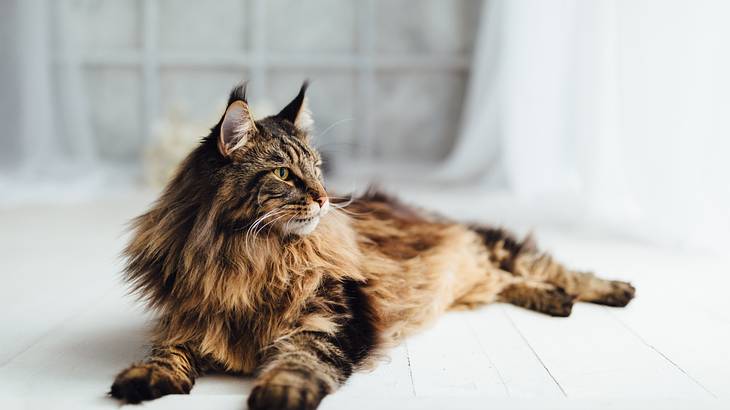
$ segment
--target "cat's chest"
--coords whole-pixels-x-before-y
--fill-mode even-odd
[[[302,324],[312,322],[306,319],[312,315],[312,306],[325,280],[321,272],[304,269],[295,270],[281,265],[277,266],[272,263],[269,270],[250,269],[245,271],[227,272],[218,276],[218,280],[210,283],[211,288],[206,289],[207,297],[202,298],[212,302],[210,306],[201,305],[199,309],[207,311],[202,315],[206,319],[198,323],[198,333],[204,336],[200,338],[199,346],[200,352],[209,357],[224,370],[247,373],[254,371],[261,359],[261,353],[274,342],[302,329]]]
[[[265,347],[271,345],[274,341],[290,332],[294,327],[291,323],[287,323],[280,315],[262,310],[258,312],[221,312],[208,316],[207,322],[198,330],[202,336],[199,340],[199,349],[203,356],[210,358],[214,366],[226,371],[246,373],[250,373],[254,371],[261,361],[261,353]]]
[[[302,291],[300,286],[277,289],[258,289],[256,294],[248,294],[242,289],[227,296],[227,304],[218,304],[218,309],[210,310],[202,315],[205,319],[198,323],[198,333],[203,335],[199,343],[200,352],[210,357],[219,366],[228,371],[249,373],[255,370],[261,359],[261,353],[274,342],[296,332],[311,314],[307,308],[312,298],[312,290]],[[220,306],[231,306],[221,310]]]

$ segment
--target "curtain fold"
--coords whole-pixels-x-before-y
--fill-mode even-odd
[[[592,1],[488,0],[483,10],[460,137],[439,175],[446,180],[474,180],[477,175],[487,189],[506,189],[522,201],[534,201],[536,209],[548,203],[579,226],[628,234],[679,247],[720,250],[730,230],[730,161],[726,160],[730,150],[730,49],[727,45],[730,28],[725,22],[730,13],[730,3],[712,0],[598,0]]]

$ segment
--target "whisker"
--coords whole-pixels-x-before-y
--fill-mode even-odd
[[[257,235],[263,231],[266,227],[283,218],[284,216],[285,218],[285,214],[281,214],[276,217],[259,228],[255,233],[255,235]]]
[[[356,200],[354,197],[331,197],[330,195],[329,199],[331,200],[330,203],[332,205],[340,205],[344,204],[348,205],[352,203]]]
[[[348,206],[354,202],[354,198],[351,198],[346,201],[341,203],[331,203],[331,206],[335,207],[340,208]]]
[[[330,130],[336,126],[348,121],[352,121],[354,119],[352,118],[345,118],[340,120],[333,123],[329,126],[323,131],[314,137],[316,138],[320,138],[327,134]]]
[[[334,207],[335,211],[340,211],[353,216],[359,217],[368,215],[373,213],[373,211],[364,212],[364,213],[352,211],[352,210],[345,209],[344,207]]]
[[[289,231],[289,227],[290,223],[295,217],[295,215],[292,215],[287,221],[284,226],[284,231],[288,232]]]
[[[266,218],[284,213],[285,211],[277,208],[266,213],[262,216],[256,219],[248,228],[246,232],[244,241],[244,245],[247,251],[251,250],[250,249],[249,244],[252,238],[252,234],[259,224],[261,224]]]

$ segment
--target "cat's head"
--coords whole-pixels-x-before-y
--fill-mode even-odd
[[[236,88],[231,92],[227,108],[220,121],[213,129],[210,139],[216,139],[220,168],[217,173],[220,180],[218,194],[229,206],[227,213],[237,222],[245,222],[246,231],[252,234],[273,232],[282,235],[306,235],[311,233],[330,209],[330,201],[323,183],[320,154],[309,144],[309,134],[312,123],[311,115],[307,108],[305,94],[308,85],[305,81],[296,97],[276,115],[256,120],[253,116],[245,96],[245,84]]]

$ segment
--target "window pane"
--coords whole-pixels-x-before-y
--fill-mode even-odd
[[[306,52],[310,51],[325,52],[351,52],[355,47],[355,5],[353,0],[268,0],[267,5],[267,40],[272,51],[281,52],[285,51]]]
[[[478,23],[480,0],[378,0],[376,8],[376,17],[377,21],[376,30],[377,35],[376,46],[379,52],[393,53],[398,52],[429,52],[459,54],[469,53],[472,48]]]
[[[459,130],[460,113],[465,89],[465,74],[454,72],[438,73],[384,72],[378,74],[375,100],[373,104],[375,119],[374,151],[377,157],[389,159],[404,158],[422,161],[442,159],[448,153]]]
[[[201,51],[244,51],[247,46],[249,13],[251,9],[249,0],[219,0],[212,2],[193,0],[160,0],[160,11],[159,36],[160,46],[163,50],[186,51],[194,50]]]

